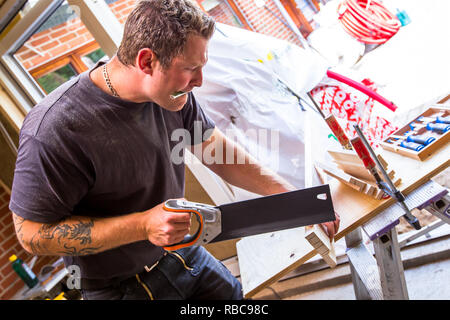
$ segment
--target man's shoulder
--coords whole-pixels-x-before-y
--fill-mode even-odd
[[[70,109],[77,104],[77,96],[79,96],[78,83],[79,85],[80,76],[78,76],[66,82],[53,91],[31,109],[25,118],[21,131],[21,133],[36,137],[40,134],[45,133],[46,129],[50,127],[54,130],[66,125],[68,120],[72,118],[73,120],[73,115],[71,115]]]

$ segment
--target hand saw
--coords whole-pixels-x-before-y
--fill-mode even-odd
[[[193,235],[187,235],[183,241],[163,248],[170,251],[194,245],[203,245],[209,243],[287,229],[321,223],[336,220],[330,192],[329,185],[314,187],[242,201],[216,206],[176,199],[167,200],[162,208],[169,212],[187,212],[195,215],[198,222],[198,228]]]

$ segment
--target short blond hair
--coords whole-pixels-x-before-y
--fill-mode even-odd
[[[152,49],[163,68],[167,68],[170,64],[173,58],[177,56],[183,52],[188,36],[192,34],[201,36],[209,40],[212,36],[215,29],[215,22],[211,17],[201,10],[197,4],[189,0],[141,0],[136,6],[127,18],[125,25],[123,38],[118,50],[117,55],[120,62],[125,65],[134,65],[136,57],[139,51],[144,48]]]

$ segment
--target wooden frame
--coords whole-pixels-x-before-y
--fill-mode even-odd
[[[321,11],[320,10],[319,4],[317,0],[311,0],[309,1],[313,4],[317,11]]]
[[[100,48],[97,42],[94,40],[89,43],[84,45],[64,54],[59,57],[49,61],[33,69],[29,70],[29,72],[36,81],[39,78],[68,64],[71,64],[76,72],[79,74],[89,69],[83,62],[81,58],[85,55],[90,53]],[[45,92],[44,88],[40,87],[44,90]]]
[[[372,175],[365,167],[362,161],[353,150],[328,150],[328,152],[332,157],[338,168],[334,168],[330,166],[316,162],[317,165],[329,175],[348,185],[358,191],[379,200],[383,198],[385,192],[377,187],[375,178]],[[388,168],[388,164],[382,156],[378,153],[377,157],[379,161],[396,187],[401,184],[401,178],[395,177],[395,171]],[[381,171],[377,168],[378,173],[382,176]]]
[[[0,84],[8,93],[24,112],[28,112],[34,104],[38,103],[44,96],[38,85],[32,80],[30,76],[16,60],[13,56],[13,54],[23,39],[30,36],[38,25],[48,17],[55,8],[61,4],[61,0],[54,1],[50,0],[41,0],[36,3],[7,33],[3,35],[2,41],[0,41]]]
[[[228,5],[233,12],[233,13],[240,22],[245,29],[252,31],[254,31],[254,29],[249,24],[239,8],[238,7],[236,3],[232,0],[224,0]]]
[[[79,8],[80,19],[94,38],[105,53],[110,57],[114,56],[121,41],[123,33],[123,27],[117,19],[105,1],[94,1],[72,0],[67,0],[68,3]]]
[[[292,0],[280,0],[281,3],[288,13],[289,15],[302,33],[304,37],[307,37],[313,30],[312,26],[310,24],[303,14],[299,8],[298,10],[297,4]]]

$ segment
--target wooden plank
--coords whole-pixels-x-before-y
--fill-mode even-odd
[[[355,164],[350,162],[341,161],[337,163],[336,163],[339,169],[340,169],[346,173],[360,179],[372,182],[376,182],[375,179],[370,173],[364,166],[356,165]],[[391,169],[392,170],[387,170],[387,172],[388,176],[392,179],[394,178],[395,172],[395,171]],[[381,170],[377,170],[381,177],[383,177],[380,171]]]
[[[328,154],[330,154],[334,160],[339,161],[351,162],[352,163],[359,164],[363,165],[362,161],[360,160],[355,151],[351,150],[346,150],[342,149],[344,150],[328,150]]]
[[[344,162],[348,162],[364,167],[363,163],[354,150],[346,150],[342,149],[344,150],[328,150],[328,152],[337,163]],[[388,168],[388,164],[381,154],[377,153],[377,157],[385,170]]]
[[[244,238],[236,244],[239,262],[239,267],[241,274],[241,280],[244,292],[244,296],[248,298],[252,296],[267,286],[289,273],[312,257],[317,253],[305,238],[304,228],[283,230],[275,233],[268,233]]]
[[[335,252],[334,241],[330,241],[329,237],[325,233],[321,228],[316,225],[305,228],[306,232],[305,237],[311,245],[321,256],[324,261],[332,268],[336,267],[337,261]],[[315,171],[317,172],[322,184],[326,184],[327,178],[326,173],[318,166],[314,165]],[[305,161],[305,177],[308,173],[308,171],[311,172],[312,161]],[[312,180],[310,184],[305,178],[305,187],[312,187]],[[312,152],[307,148],[311,144],[305,144],[305,150],[310,153]],[[308,159],[308,156],[304,157]],[[307,132],[309,130],[304,130]]]
[[[362,164],[361,162],[361,165],[353,162],[343,161],[335,161],[338,168],[348,174],[363,180],[371,181],[375,182],[375,180],[371,174],[369,172]]]
[[[19,140],[19,131],[24,119],[24,116],[8,94],[0,86],[0,121],[6,132],[3,132],[11,138],[12,143],[17,148]],[[16,159],[16,150],[13,150],[10,145],[10,138],[7,139],[0,131],[0,179],[5,187],[9,192],[12,187],[13,176]]]
[[[379,161],[385,170],[389,169],[388,168],[388,164],[384,158],[383,158],[381,154],[377,154],[377,157]]]
[[[337,164],[338,167],[348,174],[349,174],[360,179],[375,182],[374,178],[364,166],[363,162],[359,158],[354,151],[350,150],[344,150],[340,151],[334,150],[328,150],[328,153],[333,157],[333,161]],[[395,172],[392,170],[388,170],[388,164],[386,160],[379,154],[377,154],[377,158],[379,159],[380,163],[393,179]]]
[[[370,196],[375,197],[375,195],[379,189],[376,187],[370,184],[367,184],[365,189],[364,189],[363,193]]]
[[[310,227],[306,227],[306,232],[305,237],[308,241],[322,257],[325,262],[332,268],[337,267],[337,262],[334,243],[334,240],[330,240],[329,236],[317,225],[315,225]]]
[[[320,168],[327,174],[335,178],[349,186],[354,189],[358,191],[363,191],[367,184],[367,183],[356,178],[336,168],[334,168],[323,163],[317,162],[316,161],[316,166]]]
[[[7,93],[0,85],[0,111],[6,120],[17,133],[18,134],[24,120],[25,116],[17,105],[13,101]]]
[[[341,182],[349,186],[358,191],[373,197],[376,199],[382,199],[384,192],[375,185],[375,181],[368,182],[354,177],[336,168],[317,162],[316,165],[326,173],[331,176],[337,179]],[[392,179],[394,179],[395,172],[396,171],[392,170],[388,172],[388,176]],[[401,184],[401,179],[397,179],[394,183],[396,187]]]
[[[237,243],[237,249],[244,293],[245,298],[249,298],[303,264],[317,253],[305,238],[297,233],[285,232],[275,232],[271,235],[261,235],[244,238]],[[365,223],[394,203],[394,199],[378,200],[357,191],[336,180],[331,180],[329,184],[332,196],[334,209],[340,214],[341,220],[340,229],[335,238],[336,241]],[[398,188],[406,195],[449,166],[450,142],[424,162],[422,162],[384,150],[379,150],[385,160],[395,170],[397,177],[402,179],[403,183]]]

